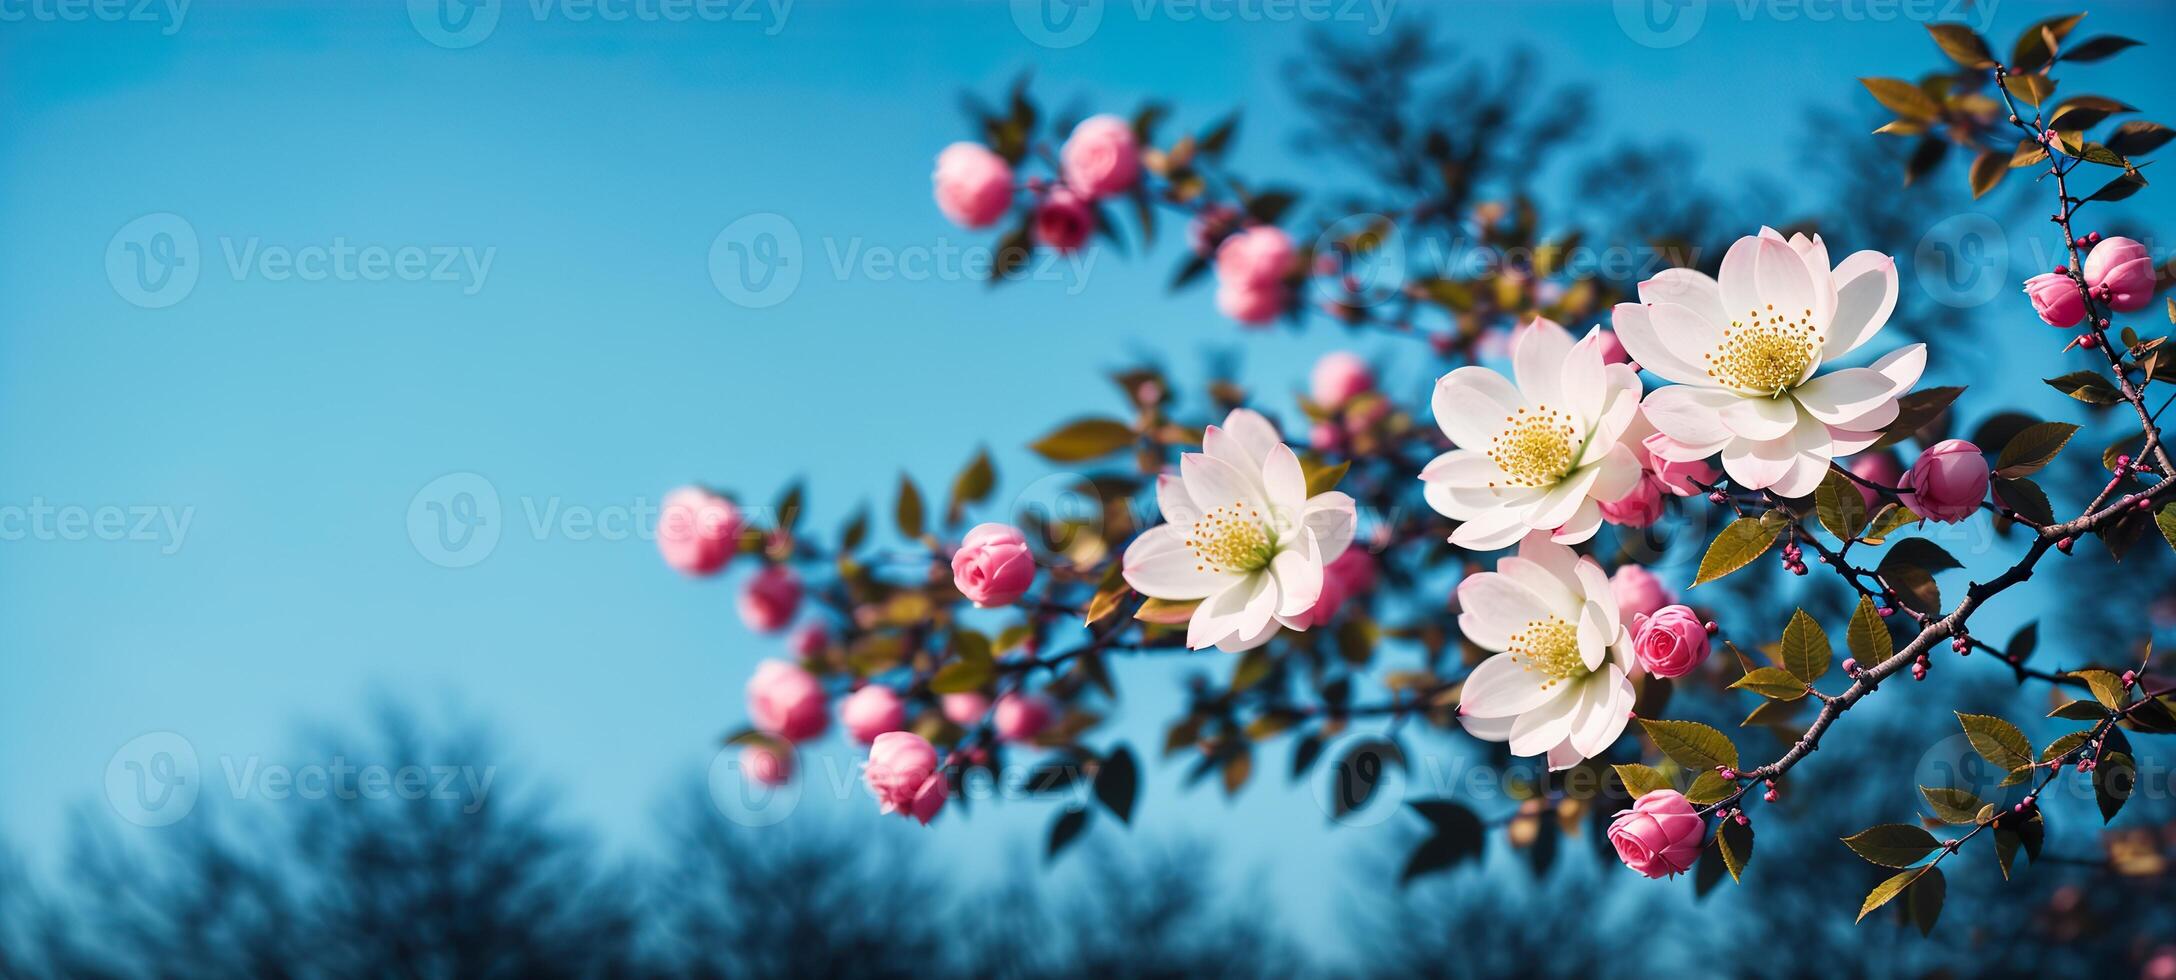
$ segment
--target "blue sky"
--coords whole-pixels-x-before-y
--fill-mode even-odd
[[[52,3],[0,2],[0,33],[0,330],[0,505],[121,524],[0,543],[0,768],[0,834],[32,846],[58,840],[68,803],[101,800],[115,752],[144,732],[180,732],[202,761],[292,758],[298,724],[354,721],[377,694],[492,723],[505,739],[498,777],[562,787],[574,814],[636,843],[665,790],[710,763],[715,737],[741,720],[744,679],[778,644],[742,630],[726,582],[683,581],[625,524],[674,485],[702,479],[760,500],[805,476],[820,525],[886,493],[902,469],[934,484],[987,444],[1011,494],[1045,471],[1018,448],[1059,418],[1110,404],[1104,372],[1149,349],[1185,370],[1242,341],[1201,291],[1165,296],[1175,242],[1147,260],[1098,250],[1083,269],[994,291],[943,270],[889,271],[860,257],[930,255],[989,243],[945,224],[928,198],[934,153],[966,132],[955,103],[962,89],[993,95],[1026,67],[1048,100],[1128,112],[1150,95],[1172,102],[1188,126],[1244,105],[1241,168],[1305,186],[1328,174],[1292,153],[1282,69],[1308,25],[1182,16],[1196,6],[1108,1],[1091,37],[1065,49],[1031,43],[1006,3],[726,5],[750,21],[576,20],[581,3],[509,0],[473,47],[434,45],[425,5],[198,2],[149,22],[64,19]],[[1680,137],[1700,152],[1706,179],[1792,179],[1804,106],[1859,106],[1855,76],[1929,69],[1938,55],[1913,23],[1846,16],[1814,22],[1797,5],[1708,3],[1698,32],[1672,48],[1637,44],[1606,4],[1495,3],[1437,7],[1402,2],[1390,17],[1433,20],[1478,49],[1522,42],[1543,52],[1553,80],[1595,82],[1604,131]],[[1328,833],[1306,790],[1262,779],[1236,802],[1175,789],[1176,770],[1153,766],[1143,830],[1209,830],[1246,858],[1277,858],[1280,892],[1301,913],[1329,913],[1335,895],[1310,887],[1374,844],[1363,829]],[[712,242],[748,216],[801,242],[798,283],[759,308],[733,303],[710,276]],[[463,568],[434,563],[427,485],[458,475],[500,502],[500,540]],[[1346,343],[1320,329],[1243,339],[1245,378],[1267,392],[1292,390],[1315,355]],[[1032,848],[1050,810],[1017,804],[934,827],[936,845],[979,854],[993,835]],[[1133,700],[1112,733],[1152,747],[1172,705],[1167,664],[1125,664],[1119,679]],[[195,238],[194,286],[130,284],[137,252]],[[1432,368],[1409,349],[1365,343],[1402,397],[1426,392]],[[2088,27],[2161,41],[2169,15],[2142,3],[2097,12]],[[2015,0],[1995,11],[1998,39],[2054,9]],[[1364,5],[1324,29],[1356,38],[1379,24]],[[2122,94],[2167,101],[2166,67]]]

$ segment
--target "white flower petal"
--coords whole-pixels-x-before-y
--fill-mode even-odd
[[[1658,431],[1684,446],[1709,452],[1734,438],[1732,431],[1722,423],[1721,414],[1726,406],[1738,400],[1737,396],[1728,392],[1685,385],[1677,385],[1660,388],[1647,394],[1641,405],[1641,415]]]
[[[1610,385],[1599,340],[1598,326],[1568,350],[1563,361],[1557,367],[1560,377],[1559,385],[1566,407],[1579,421],[1582,426],[1591,428],[1599,422],[1615,391]]]
[[[1647,307],[1654,328],[1677,359],[1688,368],[1689,377],[1683,383],[1716,388],[1721,383],[1710,374],[1709,357],[1722,348],[1730,320],[1710,320],[1686,307],[1668,303],[1656,303]],[[1641,360],[1643,367],[1649,366],[1647,361]]]
[[[1507,482],[1507,477],[1499,466],[1481,451],[1470,449],[1455,449],[1437,456],[1421,470],[1420,479],[1432,483],[1443,483],[1462,488],[1482,488]]]
[[[1572,548],[1553,542],[1544,534],[1531,534],[1520,542],[1517,557],[1544,569],[1567,591],[1575,595],[1580,594],[1581,580],[1577,567],[1581,558]]]
[[[1823,360],[1835,360],[1862,345],[1883,327],[1894,309],[1898,295],[1898,282],[1894,259],[1877,252],[1869,250],[1853,253],[1837,265],[1834,272],[1838,300],[1822,345]]]
[[[1272,525],[1281,532],[1298,526],[1307,497],[1306,478],[1298,458],[1290,448],[1282,443],[1276,443],[1269,449],[1261,469],[1262,481],[1270,508],[1268,512]]]
[[[1589,671],[1599,669],[1604,663],[1608,649],[1608,640],[1613,637],[1604,621],[1604,613],[1598,604],[1589,601],[1582,609],[1577,622],[1576,638],[1581,660]]]
[[[1636,455],[1629,446],[1618,442],[1596,467],[1597,479],[1588,494],[1593,500],[1603,502],[1618,501],[1636,489],[1643,470]]]
[[[1587,681],[1585,710],[1575,715],[1570,739],[1574,748],[1586,757],[1599,757],[1619,738],[1627,726],[1636,698],[1636,690],[1625,673],[1612,664],[1604,673]]]
[[[1722,301],[1720,288],[1716,280],[1694,269],[1674,268],[1661,271],[1651,278],[1638,284],[1637,291],[1642,304],[1670,303],[1686,309],[1711,323],[1727,324],[1729,319]]]
[[[1439,379],[1431,403],[1436,422],[1453,443],[1463,448],[1484,449],[1504,424],[1504,420],[1526,405],[1526,400],[1510,382],[1497,372],[1479,366],[1467,366],[1456,369]]]
[[[1242,635],[1235,633],[1215,645],[1222,652],[1239,653],[1265,644],[1285,626],[1280,620],[1272,619],[1261,629],[1251,636]]]
[[[1598,502],[1591,496],[1581,502],[1578,510],[1549,536],[1551,540],[1566,544],[1578,544],[1591,539],[1602,524],[1602,513]]]
[[[1602,618],[1603,644],[1613,644],[1617,641],[1621,624],[1614,591],[1607,573],[1603,571],[1599,563],[1590,557],[1582,557],[1574,567],[1579,580],[1579,590],[1586,602],[1598,608]]]
[[[1738,397],[1723,405],[1720,415],[1723,425],[1739,438],[1757,441],[1780,438],[1788,434],[1797,426],[1800,414],[1796,403],[1788,397]]]
[[[1864,451],[1880,440],[1883,434],[1877,431],[1871,432],[1862,432],[1829,426],[1829,441],[1832,457],[1842,457]]]
[[[1879,428],[1895,417],[1896,398],[1890,394],[1891,383],[1888,377],[1870,368],[1847,368],[1816,377],[1792,390],[1791,397],[1808,413],[1826,424],[1839,424],[1866,416],[1871,422],[1870,428]],[[1887,419],[1873,419],[1877,414],[1887,414]]]
[[[1160,474],[1157,479],[1157,497],[1160,515],[1165,522],[1175,524],[1191,524],[1202,516],[1202,510],[1194,504],[1186,489],[1183,479],[1175,474]]]
[[[1510,734],[1509,742],[1511,754],[1518,756],[1532,756],[1546,752],[1568,738],[1571,730],[1571,716],[1578,703],[1574,690],[1575,685],[1560,684],[1550,689],[1553,696],[1537,707],[1520,715]]]
[[[1315,539],[1322,562],[1333,561],[1345,552],[1354,539],[1357,527],[1356,504],[1350,496],[1340,491],[1326,491],[1308,499],[1302,507],[1301,524],[1305,531]]]
[[[1264,416],[1253,410],[1245,408],[1234,408],[1226,417],[1223,428],[1234,438],[1250,458],[1258,462],[1266,458],[1272,447],[1281,443],[1282,439],[1275,426]]]
[[[1643,367],[1674,383],[1704,385],[1711,382],[1696,360],[1689,362],[1679,355],[1661,336],[1651,313],[1652,307],[1630,303],[1620,303],[1614,308],[1612,319],[1613,328],[1630,357]]]
[[[1553,530],[1571,518],[1581,502],[1586,499],[1600,474],[1601,467],[1596,466],[1574,472],[1548,489],[1542,498],[1526,509],[1523,518],[1528,527],[1537,530]]]
[[[1324,580],[1323,561],[1314,536],[1303,532],[1298,548],[1281,551],[1272,561],[1270,570],[1275,579],[1278,595],[1275,611],[1278,616],[1296,617],[1313,608],[1320,596]]]
[[[1460,688],[1460,712],[1465,715],[1484,718],[1505,717],[1521,714],[1540,706],[1552,696],[1553,691],[1542,686],[1546,678],[1538,672],[1529,669],[1509,654],[1499,654],[1484,660],[1472,670]]]
[[[1223,591],[1239,579],[1238,575],[1210,571],[1184,542],[1187,531],[1182,525],[1162,524],[1143,532],[1127,549],[1122,560],[1122,575],[1129,586],[1145,595],[1168,600],[1180,601],[1205,598]]]
[[[1616,389],[1608,392],[1608,402],[1601,412],[1577,464],[1581,466],[1589,465],[1605,457],[1616,445],[1629,441],[1624,437],[1638,419],[1640,396],[1638,387],[1627,389]]]
[[[1208,598],[1198,607],[1189,622],[1188,647],[1201,650],[1235,635],[1250,637],[1256,634],[1271,617],[1275,604],[1275,586],[1270,575],[1260,571],[1232,580],[1226,589]]]
[[[1451,543],[1470,551],[1480,552],[1498,550],[1512,545],[1533,529],[1523,520],[1522,509],[1505,507],[1487,511],[1459,525],[1450,536]]]
[[[1515,556],[1501,558],[1495,565],[1495,574],[1504,575],[1525,588],[1539,598],[1550,614],[1568,622],[1575,622],[1583,604],[1581,597],[1547,567],[1538,562]]]
[[[1469,735],[1486,741],[1501,742],[1508,740],[1511,728],[1516,722],[1516,716],[1494,717],[1485,717],[1462,714],[1458,717],[1460,724]]]
[[[1494,572],[1486,572],[1467,576],[1455,589],[1460,608],[1459,629],[1467,639],[1486,650],[1497,651],[1508,649],[1511,636],[1522,630],[1530,623],[1547,618],[1551,612],[1548,603],[1514,579]]]
[[[1547,753],[1547,766],[1551,772],[1569,769],[1579,764],[1585,757],[1577,751],[1572,740],[1568,737]]]
[[[1191,500],[1206,512],[1235,505],[1244,510],[1250,510],[1265,518],[1269,511],[1258,477],[1245,475],[1223,460],[1204,453],[1182,454],[1180,468]]]
[[[1545,405],[1560,409],[1568,407],[1568,397],[1563,387],[1563,374],[1573,343],[1569,334],[1559,325],[1547,319],[1537,319],[1518,329],[1513,342],[1512,356],[1516,385],[1530,404]]]

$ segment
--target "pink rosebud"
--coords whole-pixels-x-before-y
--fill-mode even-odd
[[[2176,980],[2176,946],[2165,945],[2158,948],[2141,971],[2141,980]]]
[[[1039,204],[1034,215],[1033,230],[1037,241],[1061,252],[1071,252],[1085,244],[1095,228],[1094,214],[1083,200],[1069,188],[1059,187],[1052,190]]]
[[[1132,127],[1118,116],[1105,114],[1090,117],[1078,124],[1062,148],[1061,163],[1065,182],[1077,192],[1092,200],[1128,190],[1136,182],[1139,171],[1139,155]]]
[[[829,644],[829,635],[820,623],[807,623],[794,631],[789,640],[789,649],[798,657],[805,659],[812,659],[822,654]]]
[[[1693,804],[1673,789],[1657,789],[1641,795],[1632,808],[1617,815],[1609,826],[1608,837],[1623,862],[1635,871],[1650,878],[1670,876],[1689,870],[1697,860],[1705,833],[1705,824]]]
[[[1050,701],[1041,695],[1005,694],[996,703],[993,722],[997,738],[1007,742],[1029,742],[1047,728],[1053,717],[1054,710]]]
[[[739,755],[739,765],[743,774],[751,781],[766,786],[779,786],[789,782],[793,772],[793,760],[791,755],[778,752],[763,744],[751,743],[744,746]]]
[[[938,768],[938,758],[934,747],[920,735],[892,730],[875,737],[864,773],[865,785],[878,799],[882,813],[899,813],[917,820],[926,826],[941,809],[947,799],[948,787],[944,775]]]
[[[1627,351],[1614,331],[1604,330],[1595,333],[1595,342],[1601,349],[1605,364],[1630,363],[1631,359]]]
[[[1610,578],[1611,590],[1621,616],[1628,620],[1652,615],[1675,601],[1675,597],[1659,578],[1643,566],[1627,564],[1619,568]]]
[[[1641,474],[1632,491],[1618,500],[1602,503],[1599,508],[1603,519],[1611,524],[1630,527],[1649,527],[1660,518],[1663,508],[1661,483],[1651,474]]]
[[[783,629],[791,622],[802,596],[802,586],[798,575],[788,566],[772,565],[762,569],[746,584],[738,600],[738,612],[746,627],[759,632],[773,632]]]
[[[843,700],[839,707],[840,720],[852,738],[864,744],[873,744],[882,734],[900,731],[905,725],[905,704],[891,688],[878,684],[870,684],[856,691]]]
[[[1634,454],[1646,471],[1656,479],[1661,489],[1675,496],[1688,497],[1705,492],[1696,484],[1713,486],[1720,475],[1713,465],[1700,458],[1684,459],[1695,452],[1657,431],[1646,436],[1634,448]]]
[[[1634,619],[1634,651],[1642,667],[1652,674],[1667,678],[1681,677],[1696,669],[1709,655],[1709,636],[1705,625],[1691,609],[1682,605],[1668,605],[1649,616]]]
[[[730,501],[695,487],[684,487],[668,493],[662,505],[657,532],[657,543],[661,554],[669,566],[690,576],[707,576],[720,570],[735,553],[743,524],[741,513]]]
[[[1344,431],[1332,421],[1317,421],[1310,426],[1309,435],[1310,446],[1318,452],[1327,453],[1342,451],[1345,447]]]
[[[2060,328],[2073,327],[2084,318],[2086,310],[2084,298],[2075,281],[2067,275],[2050,272],[2037,275],[2025,281],[2024,288],[2036,312],[2045,323]]]
[[[1285,232],[1273,226],[1256,226],[1233,234],[1218,248],[1216,258],[1216,274],[1221,284],[1265,287],[1282,284],[1290,270],[1295,253],[1292,242]]]
[[[1221,284],[1216,291],[1216,304],[1220,313],[1233,320],[1252,326],[1268,325],[1285,311],[1287,303],[1287,292],[1281,285],[1259,286],[1243,284]]]
[[[1373,389],[1375,382],[1369,365],[1357,355],[1346,351],[1337,351],[1325,355],[1317,361],[1311,373],[1310,384],[1312,401],[1326,409],[1334,409],[1340,407],[1353,397]]]
[[[2131,238],[2119,236],[2104,239],[2094,246],[2085,261],[2082,270],[2086,285],[2117,311],[2130,312],[2143,309],[2151,303],[2155,287],[2155,272],[2152,259],[2145,246]]]
[[[942,212],[954,223],[967,228],[987,227],[997,221],[1010,209],[1013,193],[1013,170],[1004,159],[984,146],[969,142],[956,142],[940,153],[933,177],[935,199]]]
[[[956,588],[978,607],[987,608],[1008,605],[1020,598],[1034,581],[1036,574],[1035,560],[1022,533],[1009,525],[985,522],[970,530],[952,556],[951,565]]]
[[[1849,472],[1867,481],[1887,487],[1896,487],[1903,478],[1903,468],[1893,453],[1884,451],[1860,456],[1853,459],[1848,467]],[[1858,486],[1869,512],[1878,507],[1881,497],[1875,491],[1864,486]]]
[[[945,717],[954,724],[963,727],[969,727],[980,723],[989,710],[990,700],[986,695],[974,692],[944,694],[941,699],[941,708]]]
[[[1970,516],[1986,496],[1990,480],[1989,465],[1979,448],[1964,439],[1950,439],[1936,444],[1923,452],[1904,476],[1901,497],[1904,505],[1920,516],[1942,523],[1956,523]]]
[[[759,665],[747,687],[749,713],[753,727],[792,742],[804,741],[822,734],[828,725],[825,691],[815,677],[797,665],[779,660],[766,660]]]
[[[1323,583],[1316,602],[1308,611],[1295,618],[1295,623],[1303,623],[1309,628],[1319,628],[1328,624],[1348,599],[1373,591],[1376,579],[1375,558],[1363,547],[1350,547],[1343,553],[1323,567]]]

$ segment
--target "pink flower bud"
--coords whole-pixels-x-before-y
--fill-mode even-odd
[[[1008,742],[1029,742],[1047,728],[1053,717],[1054,711],[1050,701],[1041,695],[1006,694],[997,700],[994,716],[994,729],[999,739]]]
[[[1293,261],[1294,248],[1287,234],[1274,226],[1259,226],[1236,233],[1227,238],[1217,251],[1216,270],[1219,283],[1217,301],[1220,312],[1243,323],[1260,324],[1271,322],[1283,310],[1286,300],[1284,281]]]
[[[740,769],[746,778],[761,785],[778,787],[788,782],[793,774],[793,759],[791,755],[778,752],[763,744],[751,743],[743,747],[738,758]]]
[[[1295,624],[1304,623],[1309,628],[1319,628],[1328,624],[1347,600],[1374,590],[1376,576],[1375,559],[1364,547],[1349,547],[1344,553],[1324,566],[1322,587],[1314,606],[1294,620]]]
[[[1951,439],[1936,444],[1923,452],[1903,478],[1902,502],[1916,514],[1938,522],[1954,523],[1964,520],[1976,510],[1988,491],[1990,472],[1987,461],[1977,446],[1965,440]]]
[[[798,657],[804,659],[812,659],[822,654],[829,644],[829,635],[820,623],[808,623],[793,631],[788,643],[789,649]]]
[[[943,695],[941,701],[942,712],[949,721],[964,728],[979,724],[989,711],[990,701],[986,695],[974,692],[964,692]]]
[[[2105,298],[2111,308],[2124,312],[2141,310],[2151,303],[2155,287],[2155,272],[2152,259],[2144,245],[2128,237],[2116,236],[2100,241],[2087,256],[2082,271],[2087,285]]]
[[[1334,409],[1341,406],[1348,400],[1373,388],[1375,383],[1371,370],[1366,362],[1357,355],[1346,351],[1337,351],[1323,356],[1317,361],[1311,373],[1310,384],[1312,401],[1327,409]]]
[[[738,612],[746,627],[759,632],[774,632],[785,628],[791,621],[802,598],[802,586],[798,576],[789,566],[771,565],[762,569],[746,585],[738,599]]]
[[[876,735],[864,773],[865,784],[880,803],[880,812],[908,816],[926,825],[944,805],[948,792],[945,776],[939,771],[936,750],[926,739],[912,733],[894,731]]]
[[[1061,163],[1064,179],[1071,188],[1089,199],[1096,199],[1127,190],[1136,182],[1140,170],[1138,149],[1132,127],[1119,116],[1104,114],[1090,117],[1078,124],[1062,148]]]
[[[1675,601],[1675,597],[1660,579],[1642,565],[1624,565],[1610,577],[1611,589],[1621,616],[1628,620],[1652,615]]]
[[[2083,319],[2086,311],[2085,300],[2076,283],[2067,274],[2043,273],[2027,280],[2024,288],[2036,312],[2045,323],[2058,328],[2072,328]]]
[[[870,684],[856,691],[843,700],[839,707],[840,720],[852,738],[864,744],[873,744],[882,734],[900,731],[905,725],[905,705],[891,688],[878,684]]]
[[[720,570],[735,553],[743,524],[741,513],[730,501],[695,487],[683,487],[668,494],[662,505],[657,532],[657,543],[661,554],[669,566],[690,576],[707,576]]]
[[[1310,446],[1318,452],[1328,453],[1342,451],[1345,446],[1345,435],[1342,428],[1330,421],[1317,421],[1310,426],[1309,434]]]
[[[1614,525],[1630,527],[1649,527],[1660,518],[1663,510],[1662,487],[1659,481],[1650,474],[1642,474],[1637,480],[1631,492],[1618,500],[1602,503],[1600,509],[1603,519]]]
[[[1703,492],[1695,483],[1713,486],[1719,475],[1715,467],[1702,458],[1685,459],[1695,453],[1667,436],[1658,432],[1646,436],[1634,449],[1635,456],[1647,472],[1654,476],[1662,489],[1677,497],[1689,497]]]
[[[1272,323],[1286,310],[1289,293],[1280,285],[1259,286],[1243,284],[1225,284],[1218,287],[1215,297],[1217,309],[1223,315],[1238,322],[1252,326],[1260,326]]]
[[[817,679],[799,666],[780,660],[766,660],[759,665],[747,687],[748,706],[752,727],[792,742],[800,742],[821,735],[828,725],[825,692]]]
[[[1630,356],[1614,331],[1603,330],[1596,333],[1594,341],[1601,349],[1605,364],[1630,363]]]
[[[1034,214],[1033,229],[1037,241],[1061,252],[1071,252],[1085,244],[1095,228],[1094,214],[1077,194],[1068,188],[1060,187],[1052,190],[1038,206]]]
[[[1893,453],[1882,451],[1854,457],[1848,466],[1849,472],[1867,481],[1888,487],[1896,487],[1902,480],[1903,468]],[[1878,507],[1881,497],[1877,492],[1864,486],[1857,486],[1869,512]]]
[[[1675,790],[1657,789],[1642,795],[1631,808],[1617,815],[1609,827],[1608,838],[1623,862],[1635,871],[1650,878],[1670,876],[1689,870],[1698,858],[1705,832],[1705,823],[1691,803]]]
[[[1709,635],[1704,624],[1692,610],[1682,605],[1669,605],[1650,616],[1636,618],[1634,625],[1634,651],[1642,667],[1652,674],[1668,678],[1684,676],[1699,666],[1709,654]]]
[[[978,607],[986,608],[1009,605],[1019,599],[1035,580],[1036,562],[1023,534],[1012,526],[996,523],[983,523],[970,530],[952,556],[951,565],[956,588]]]
[[[958,141],[940,153],[933,178],[935,199],[941,211],[954,223],[967,228],[982,228],[997,222],[1010,208],[1013,191],[1013,170],[1004,159],[981,144]]]

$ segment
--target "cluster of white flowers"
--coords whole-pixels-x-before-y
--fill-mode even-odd
[[[1459,716],[1466,731],[1562,769],[1606,751],[1628,724],[1640,668],[1605,572],[1567,546],[1591,539],[1603,521],[1602,507],[1634,491],[1645,459],[1694,464],[1717,456],[1735,487],[1800,498],[1815,491],[1835,458],[1865,450],[1898,415],[1898,399],[1918,380],[1926,362],[1923,344],[1901,347],[1862,367],[1821,370],[1866,344],[1886,323],[1899,293],[1894,261],[1874,251],[1857,252],[1831,268],[1823,240],[1764,229],[1733,244],[1714,279],[1692,269],[1670,269],[1639,285],[1640,300],[1613,309],[1615,335],[1635,364],[1609,363],[1599,328],[1576,340],[1561,326],[1540,318],[1520,328],[1512,342],[1512,378],[1482,366],[1460,367],[1439,379],[1431,403],[1436,421],[1453,446],[1420,472],[1430,506],[1458,523],[1449,541],[1476,552],[1519,546],[1490,572],[1468,576],[1457,588],[1462,634],[1493,655],[1474,668],[1460,690]],[[1324,583],[1323,567],[1350,545],[1356,520],[1352,498],[1335,491],[1309,496],[1300,462],[1264,417],[1242,408],[1205,434],[1203,452],[1184,455],[1178,475],[1161,477],[1157,495],[1166,523],[1143,533],[1125,552],[1123,572],[1133,589],[1161,600],[1198,601],[1188,627],[1188,647],[1242,650],[1264,643],[1281,628],[1304,629]],[[1641,369],[1670,383],[1642,394]]]

